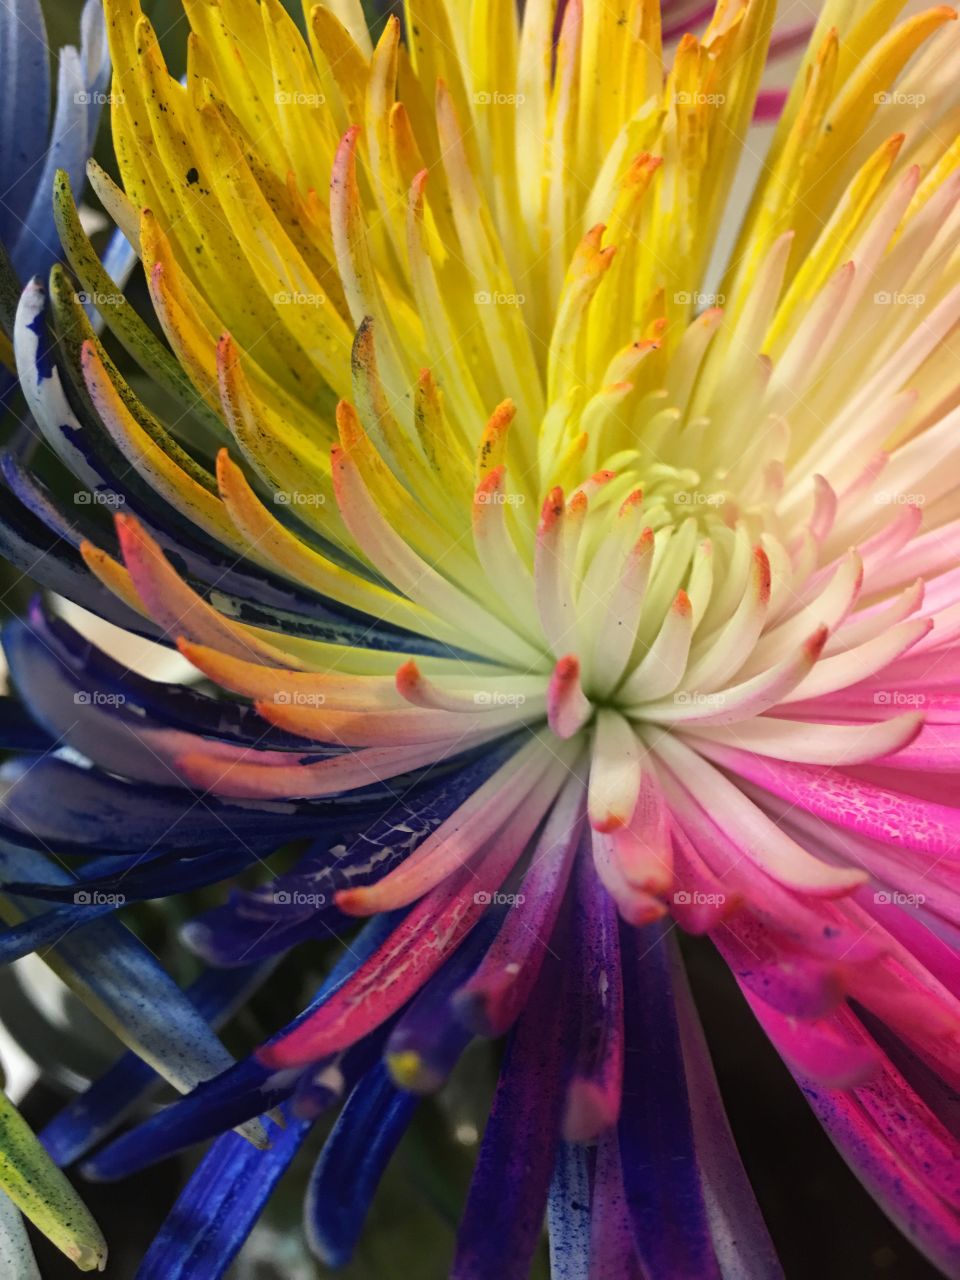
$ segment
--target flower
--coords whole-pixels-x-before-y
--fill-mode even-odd
[[[53,941],[74,979],[135,1051],[43,1135],[60,1162],[84,1156],[116,1126],[148,1082],[140,1058],[188,1094],[90,1157],[89,1172],[116,1178],[195,1141],[218,1136],[143,1264],[141,1276],[221,1274],[321,1110],[346,1100],[311,1177],[306,1230],[325,1263],[348,1259],[378,1180],[422,1093],[440,1088],[471,1037],[511,1035],[456,1245],[453,1276],[525,1275],[547,1212],[555,1260],[590,1275],[777,1275],[777,1265],[728,1130],[672,929],[708,934],[843,1156],[900,1227],[948,1275],[960,1266],[951,1092],[960,1078],[957,869],[958,397],[958,35],[939,7],[892,24],[866,3],[826,5],[789,93],[722,284],[709,285],[711,260],[758,102],[774,14],[769,0],[719,4],[700,37],[684,34],[664,67],[659,7],[567,2],[555,44],[552,6],[477,2],[466,25],[444,4],[415,0],[372,47],[356,4],[311,10],[307,45],[276,0],[191,0],[186,83],[170,78],[148,20],[120,0],[106,5],[114,71],[113,131],[123,190],[94,173],[100,197],[140,253],[167,349],[114,289],[79,228],[66,178],[55,198],[67,259],[116,336],[182,409],[166,423],[134,395],[55,270],[49,294],[35,281],[20,300],[15,343],[24,395],[64,473],[58,485],[20,470],[1,534],[5,552],[57,590],[137,632],[173,642],[211,684],[167,687],[128,672],[40,605],[4,635],[18,703],[7,708],[9,742],[32,751],[7,771],[5,882],[25,917],[2,944],[8,957]],[[188,1000],[113,916],[120,905],[222,881],[293,840],[306,843],[298,865],[189,923],[186,940],[212,967]],[[293,944],[333,932],[350,942],[311,1006],[235,1065],[208,1029]],[[92,858],[66,871],[45,852]]]

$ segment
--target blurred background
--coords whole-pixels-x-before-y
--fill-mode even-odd
[[[733,1130],[789,1280],[848,1280],[863,1277],[916,1280],[936,1274],[885,1220],[833,1150],[708,943],[700,939],[682,939],[690,974]],[[348,1280],[440,1280],[447,1275],[457,1223],[496,1077],[498,1046],[476,1043],[462,1060],[448,1088],[438,1098],[425,1100],[381,1187],[354,1264],[338,1274]],[[120,1047],[75,1001],[39,957],[31,957],[0,973],[0,1057],[10,1092],[36,1130],[41,1128],[71,1094],[94,1078],[120,1053]],[[197,1157],[186,1155],[117,1185],[78,1184],[110,1243],[107,1280],[131,1280],[148,1243],[169,1210]],[[306,1252],[300,1225],[305,1179],[326,1131],[321,1124],[267,1207],[267,1211],[229,1274],[237,1280],[311,1280],[330,1274]],[[266,990],[236,1017],[223,1036],[232,1050],[243,1054],[303,1006],[330,965],[333,948],[309,943],[281,964]],[[199,909],[223,900],[227,885],[172,903],[145,904],[123,914],[182,984],[195,977],[196,966],[176,937],[179,924]],[[180,678],[180,658],[86,618],[85,629],[131,664],[159,679]],[[144,0],[174,74],[183,71],[186,25],[179,0]],[[51,49],[77,41],[82,0],[44,0]],[[35,1234],[35,1246],[45,1280],[77,1276],[71,1265]],[[33,588],[29,582],[7,578],[0,586],[3,611],[22,608]],[[745,158],[739,191],[741,205],[763,160],[764,130]],[[159,410],[155,388],[147,387],[120,349],[110,351],[138,392]],[[145,317],[151,309],[142,279],[135,273],[126,293]],[[106,117],[96,149],[97,159],[115,175]],[[543,1247],[532,1275],[542,1280],[550,1273]],[[370,13],[373,26],[381,25],[387,8]],[[285,1],[296,19],[299,5]]]

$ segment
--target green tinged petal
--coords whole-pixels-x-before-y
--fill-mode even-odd
[[[76,1263],[82,1271],[104,1270],[108,1248],[102,1234],[83,1202],[66,1177],[53,1163],[21,1115],[5,1095],[0,1094],[0,1184],[12,1204],[0,1206],[0,1267],[4,1276],[16,1280],[26,1280],[39,1275],[24,1232],[13,1225],[13,1205],[23,1212],[50,1241]]]

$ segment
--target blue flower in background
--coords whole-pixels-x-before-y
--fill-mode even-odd
[[[0,239],[18,277],[24,281],[36,274],[45,274],[51,263],[62,255],[50,200],[56,169],[65,169],[78,191],[83,185],[85,166],[95,140],[101,111],[108,98],[110,63],[100,0],[88,0],[82,12],[80,49],[67,45],[59,51],[55,98],[51,104],[51,69],[46,27],[38,0],[4,0],[0,5]]]

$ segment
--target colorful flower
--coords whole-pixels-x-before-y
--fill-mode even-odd
[[[98,171],[93,185],[142,260],[165,346],[111,283],[79,226],[66,176],[57,177],[57,220],[71,268],[119,342],[179,407],[165,421],[138,399],[91,328],[62,269],[23,293],[14,336],[23,391],[59,467],[54,478],[7,460],[2,549],[51,587],[131,630],[175,644],[209,684],[165,686],[128,672],[41,605],[4,635],[17,701],[5,707],[7,741],[24,752],[8,770],[3,877],[23,919],[0,945],[9,958],[43,943],[135,1052],[53,1123],[44,1140],[63,1164],[86,1155],[117,1127],[158,1071],[188,1095],[93,1153],[87,1171],[112,1178],[219,1134],[142,1265],[141,1277],[221,1275],[320,1112],[344,1102],[312,1174],[305,1215],[312,1249],[331,1265],[349,1259],[378,1180],[423,1093],[441,1088],[471,1038],[511,1033],[451,1266],[458,1280],[525,1276],[546,1214],[557,1276],[775,1277],[780,1271],[729,1133],[673,931],[707,934],[843,1156],[901,1229],[949,1276],[960,1272],[958,1148],[950,1102],[960,1081],[957,636],[960,631],[960,388],[956,346],[960,299],[960,38],[945,6],[904,18],[865,0],[827,0],[789,94],[762,89],[775,11],[770,0],[663,18],[657,4],[530,0],[519,23],[512,0],[411,0],[372,48],[357,0],[309,10],[306,42],[277,0],[185,0],[191,31],[185,82],[174,80],[136,3],[107,0],[119,188]],[[292,841],[304,849],[296,866],[190,922],[185,940],[212,967],[188,999],[113,916],[118,906],[224,881]],[[236,1064],[208,1029],[300,940],[344,935],[345,953],[307,1010]],[[709,283],[754,116],[783,109],[722,281]]]

